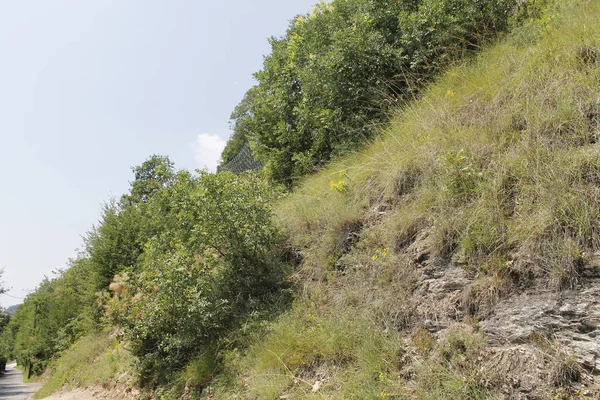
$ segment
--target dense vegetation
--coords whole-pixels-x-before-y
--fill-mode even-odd
[[[297,399],[465,399],[530,398],[559,399],[597,398],[600,392],[575,352],[555,338],[562,327],[532,326],[532,333],[517,343],[491,344],[484,329],[486,321],[504,302],[531,292],[551,293],[559,299],[571,291],[578,297],[589,282],[589,269],[600,249],[600,152],[598,147],[600,90],[600,2],[583,0],[570,2],[552,2],[538,15],[472,60],[451,69],[423,94],[423,98],[404,107],[374,143],[349,157],[342,158],[300,184],[291,196],[277,204],[278,221],[305,258],[295,278],[303,289],[293,308],[271,324],[269,334],[257,340],[247,352],[229,352],[224,372],[216,383],[216,399],[268,399],[280,396]],[[514,314],[526,312],[528,303],[511,310]]]
[[[41,374],[54,355],[65,350],[82,336],[100,329],[107,324],[119,327],[138,361],[137,370],[142,383],[149,385],[166,382],[170,372],[178,370],[195,356],[218,345],[218,339],[254,313],[259,314],[268,303],[280,298],[285,268],[280,247],[280,233],[271,220],[271,204],[278,192],[258,176],[246,175],[175,172],[172,163],[165,157],[154,156],[136,169],[129,193],[105,206],[101,221],[86,237],[86,249],[53,279],[46,279],[19,309],[3,334],[2,343],[9,346],[11,355],[32,374]]]
[[[337,155],[353,150],[372,137],[389,114],[389,110],[414,98],[420,89],[453,61],[461,58],[508,27],[510,18],[517,9],[517,0],[466,1],[462,0],[333,0],[317,4],[311,12],[293,19],[284,37],[270,39],[272,53],[265,59],[263,69],[254,75],[258,84],[249,90],[232,115],[233,135],[222,155],[223,163],[230,161],[246,142],[250,142],[260,160],[265,162],[272,179],[289,184],[293,179],[311,172]]]
[[[5,370],[10,350],[7,346],[7,343],[0,342],[0,374]],[[7,313],[0,309],[0,334],[2,334],[7,327],[10,321],[10,317],[8,313]]]
[[[34,293],[30,294],[25,302],[11,319],[0,340],[0,347],[4,352],[5,357],[11,359],[16,358],[20,364],[28,368],[28,374],[41,374],[55,353],[67,349],[78,337],[94,328],[93,315],[97,313],[94,298],[95,291],[91,285],[90,278],[94,276],[87,259],[81,258],[70,262],[70,268],[64,271],[57,271],[57,276],[54,280],[46,279],[40,284]]]
[[[529,284],[556,292],[576,285],[587,256],[599,250],[598,161],[600,25],[600,9],[594,0],[580,0],[568,4],[493,0],[428,0],[402,1],[332,0],[293,20],[285,37],[271,40],[273,49],[253,87],[233,113],[234,135],[222,157],[225,163],[248,141],[267,164],[266,175],[176,171],[167,157],[154,156],[135,169],[129,193],[106,204],[99,222],[86,236],[85,248],[67,269],[46,280],[30,295],[2,332],[0,349],[6,358],[15,358],[37,376],[50,365],[53,373],[44,394],[70,383],[91,384],[94,367],[101,383],[132,366],[139,384],[161,398],[194,398],[209,386],[217,398],[474,399],[502,396],[507,377],[486,368],[485,339],[479,324],[499,300]],[[424,269],[461,269],[469,278],[458,298],[425,298]],[[571,359],[547,346],[541,350],[553,377],[545,394],[561,398],[582,373]],[[287,193],[273,181],[288,183],[333,159],[337,159]],[[476,56],[457,61],[511,26],[511,35]],[[399,106],[389,125],[382,126],[390,108]],[[370,142],[349,157],[340,155],[359,146],[368,138]],[[448,71],[431,86],[423,86],[447,67]]]

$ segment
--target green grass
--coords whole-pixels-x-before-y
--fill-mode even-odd
[[[128,373],[131,369],[132,357],[129,352],[124,349],[114,336],[106,332],[85,336],[52,363],[50,367],[50,377],[35,395],[34,399],[42,399],[61,389],[85,388],[97,385],[103,385],[116,380],[120,375]]]
[[[319,398],[338,399],[414,398],[427,399],[476,399],[494,397],[493,388],[480,388],[481,373],[476,361],[484,341],[474,321],[463,321],[445,337],[429,337],[419,326],[422,322],[412,301],[416,276],[411,245],[415,244],[433,260],[451,260],[466,270],[475,280],[466,291],[465,305],[484,317],[502,297],[510,295],[510,280],[561,290],[574,286],[579,278],[578,271],[587,254],[600,250],[600,59],[600,2],[589,0],[549,1],[545,11],[472,59],[450,70],[419,99],[398,111],[382,134],[362,151],[339,160],[309,178],[277,206],[277,216],[292,245],[302,251],[303,263],[294,280],[299,291],[295,307],[272,324],[269,332],[248,351],[232,350],[227,354],[214,387],[219,399]],[[568,358],[556,367],[556,382],[564,385],[571,373],[571,362]],[[312,386],[318,380],[324,380],[319,392],[312,392]]]
[[[431,229],[431,250],[441,256],[450,255],[478,271],[491,255],[512,258],[517,254],[536,256],[536,267],[514,264],[514,268],[534,268],[535,276],[544,276],[557,287],[571,283],[572,264],[582,252],[598,248],[599,209],[597,194],[600,150],[595,144],[600,133],[599,64],[582,58],[582,54],[598,48],[600,26],[595,19],[599,12],[599,3],[592,1],[579,1],[552,6],[546,16],[529,22],[514,35],[485,51],[476,59],[451,70],[419,100],[401,110],[384,133],[363,151],[338,161],[315,176],[309,177],[279,208],[280,222],[287,230],[292,242],[305,252],[304,268],[310,270],[310,276],[324,277],[340,255],[339,244],[349,225],[382,225],[385,229],[378,228],[383,245],[399,248],[416,230]],[[387,214],[375,221],[375,213],[382,205]]]
[[[269,399],[276,398],[280,395],[287,395],[291,398],[324,398],[356,399],[377,398],[383,393],[393,393],[399,389],[394,383],[399,366],[398,359],[403,350],[403,343],[394,333],[384,334],[367,319],[360,316],[334,315],[326,310],[307,303],[298,303],[295,308],[274,324],[269,335],[250,349],[245,355],[229,354],[226,364],[235,370],[225,370],[216,382],[217,398],[246,398]],[[313,393],[314,384],[320,384],[320,390]]]

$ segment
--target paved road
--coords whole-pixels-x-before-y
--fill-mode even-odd
[[[7,366],[7,372],[2,376],[0,376],[0,400],[25,400],[29,399],[31,395],[41,387],[41,385],[35,384],[24,384],[22,373],[12,365]]]

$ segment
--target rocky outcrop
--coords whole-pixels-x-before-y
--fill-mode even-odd
[[[573,289],[560,291],[552,290],[543,290],[532,288],[521,293],[513,295],[499,302],[494,308],[492,315],[480,324],[492,346],[501,346],[526,343],[530,342],[532,337],[541,335],[571,351],[583,367],[593,375],[600,374],[597,363],[600,352],[600,254],[594,254],[585,264],[579,273],[578,284]]]
[[[418,316],[418,320],[422,321],[422,327],[431,333],[435,333],[444,330],[454,323],[461,320],[464,316],[463,308],[461,305],[463,297],[463,292],[472,281],[467,272],[463,269],[450,263],[442,262],[429,264],[420,270],[422,274],[418,284],[418,289],[414,292],[415,310]]]
[[[508,298],[497,305],[493,314],[487,321],[483,321],[481,325],[492,346],[499,346],[528,343],[535,335],[541,335],[570,349],[584,367],[592,373],[600,373],[596,366],[596,361],[600,353],[600,339],[599,335],[600,313],[600,281],[588,282],[588,287],[567,292],[557,292],[547,291],[524,293]]]
[[[579,270],[575,285],[568,290],[552,289],[540,282],[533,282],[527,287],[515,288],[483,313],[476,311],[474,317],[479,320],[477,327],[484,333],[487,344],[481,355],[480,366],[486,385],[493,387],[508,399],[543,399],[564,387],[572,394],[579,393],[584,399],[600,395],[593,391],[600,372],[600,285],[600,253],[587,257]],[[464,303],[475,280],[471,273],[449,260],[431,259],[423,241],[417,241],[406,250],[420,274],[413,297],[416,320],[421,327],[437,337],[443,336],[444,332],[465,320],[471,313]]]

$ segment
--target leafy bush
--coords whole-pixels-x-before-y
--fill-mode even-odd
[[[476,49],[486,40],[507,29],[509,19],[516,7],[516,0],[416,0],[412,1],[380,0],[334,0],[328,3],[320,2],[310,13],[293,19],[285,36],[281,38],[271,38],[272,53],[265,59],[263,69],[254,75],[258,84],[250,89],[232,115],[234,134],[223,154],[223,162],[229,161],[245,141],[250,141],[260,159],[266,163],[273,180],[289,183],[295,178],[310,172],[337,155],[353,149],[374,135],[376,126],[385,120],[389,107],[404,103],[415,95],[423,85],[454,60],[461,58],[466,52]]]
[[[105,294],[105,304],[108,313],[116,323],[125,328],[125,333],[131,344],[133,352],[139,359],[139,372],[146,383],[163,382],[171,369],[178,370],[199,352],[214,347],[218,336],[236,323],[237,318],[245,315],[260,307],[261,300],[269,296],[281,280],[284,269],[278,255],[279,232],[271,222],[270,204],[276,192],[257,176],[237,176],[231,173],[193,175],[181,171],[171,185],[155,195],[149,202],[149,213],[164,227],[162,231],[147,241],[136,270],[131,270],[115,277],[110,287],[113,296]]]
[[[167,157],[154,155],[139,166],[132,168],[135,178],[131,185],[130,192],[122,197],[119,201],[113,200],[104,205],[100,223],[89,232],[85,239],[86,251],[90,261],[94,266],[95,277],[97,290],[105,290],[115,275],[127,268],[135,268],[139,257],[143,251],[145,241],[163,229],[152,217],[147,203],[158,193],[172,184],[175,176],[174,165]]]

